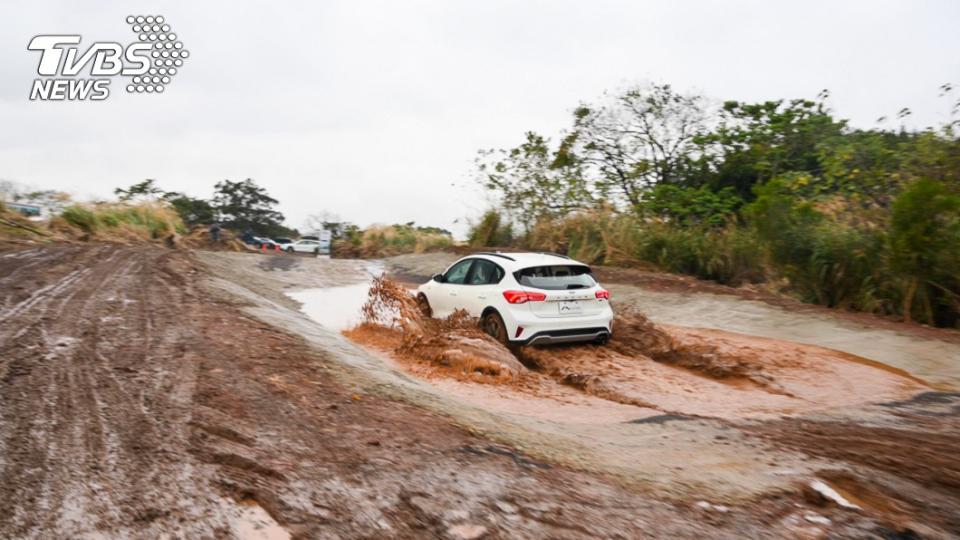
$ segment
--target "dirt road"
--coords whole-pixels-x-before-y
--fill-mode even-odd
[[[624,490],[612,482],[541,463],[465,433],[434,413],[343,388],[328,373],[327,360],[298,339],[241,314],[233,298],[213,295],[203,284],[203,271],[186,254],[153,247],[65,246],[3,254],[0,260],[0,344],[0,536],[9,538],[94,537],[254,537],[263,532],[301,536],[471,536],[475,534],[533,536],[592,536],[650,527],[666,535],[691,535],[705,528],[684,509]]]
[[[200,259],[189,253],[148,246],[64,245],[0,254],[0,509],[0,538],[146,538],[425,537],[473,538],[702,537],[863,536],[905,534],[960,534],[956,480],[959,396],[937,392],[872,408],[869,420],[801,418],[718,425],[717,441],[692,443],[687,421],[651,423],[650,440],[710,453],[739,438],[767,452],[808,456],[813,464],[833,463],[828,480],[859,503],[859,510],[839,507],[791,480],[761,496],[727,501],[670,498],[652,486],[574,467],[480,437],[467,418],[402,396],[419,392],[420,383],[386,385],[372,370],[388,370],[375,359],[293,312],[281,289],[308,273],[344,285],[362,264],[308,259],[289,262],[252,255],[206,254]]]

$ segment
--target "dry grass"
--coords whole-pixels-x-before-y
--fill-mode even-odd
[[[408,253],[419,253],[452,247],[454,243],[451,235],[435,230],[415,227],[408,225],[374,225],[362,231],[355,232],[334,243],[333,250],[336,255],[342,257],[358,257],[362,258],[390,256]]]
[[[46,241],[95,240],[128,243],[171,239],[186,231],[182,221],[174,209],[163,203],[144,203],[134,204],[102,203],[89,205],[75,204],[67,207],[62,214],[47,221],[31,221],[15,212],[0,207],[0,241],[13,244],[28,242]]]

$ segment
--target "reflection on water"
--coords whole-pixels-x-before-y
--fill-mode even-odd
[[[356,284],[336,287],[316,288],[290,292],[286,294],[303,305],[301,310],[316,322],[325,327],[337,331],[349,328],[360,322],[361,314],[361,308],[366,300],[370,284],[370,279]],[[366,269],[371,279],[382,272],[382,264],[376,263],[370,263]]]

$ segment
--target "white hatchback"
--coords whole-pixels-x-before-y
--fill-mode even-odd
[[[329,254],[329,242],[324,243],[323,241],[308,239],[302,239],[286,245],[283,249],[290,253],[299,252],[303,253],[324,254]]]
[[[559,255],[542,253],[476,253],[459,260],[418,288],[417,297],[421,310],[429,316],[443,318],[460,309],[479,319],[483,330],[506,345],[587,342],[605,343],[612,333],[613,312],[609,303],[610,293],[601,287],[587,265]]]

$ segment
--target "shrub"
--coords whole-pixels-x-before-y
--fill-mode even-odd
[[[429,227],[416,227],[411,224],[395,225],[375,225],[363,230],[355,230],[347,231],[342,239],[335,242],[332,250],[339,256],[370,257],[390,256],[406,253],[419,253],[453,246],[453,239],[448,231]]]
[[[682,225],[695,226],[721,226],[735,218],[737,209],[743,204],[743,200],[737,196],[732,187],[727,187],[714,191],[705,186],[697,188],[683,187],[670,184],[659,184],[651,189],[644,197],[639,209],[642,214],[651,216]]]
[[[184,233],[186,228],[175,210],[166,204],[145,202],[136,204],[117,204],[73,205],[65,209],[61,216],[68,225],[77,228],[96,237],[106,239],[127,238],[160,239],[175,233]]]
[[[479,222],[472,224],[468,233],[467,243],[472,247],[496,247],[509,246],[513,241],[513,229],[508,220],[504,219],[498,211],[494,209],[490,209],[484,213]]]
[[[98,217],[94,211],[89,207],[78,205],[72,205],[63,210],[61,215],[67,223],[82,230],[87,233],[94,234],[100,227],[100,222]]]
[[[758,282],[763,280],[764,272],[762,252],[759,248],[759,240],[752,230],[730,226],[721,229],[701,228],[682,228],[660,223],[648,225],[641,230],[636,248],[637,258],[654,264],[668,271],[686,274],[735,286],[747,282]]]
[[[937,323],[955,325],[960,311],[958,300],[960,293],[960,254],[960,195],[950,192],[942,182],[922,178],[910,185],[893,203],[889,237],[890,267],[899,277],[906,288],[902,293],[901,313],[907,321],[915,318],[931,324]]]

